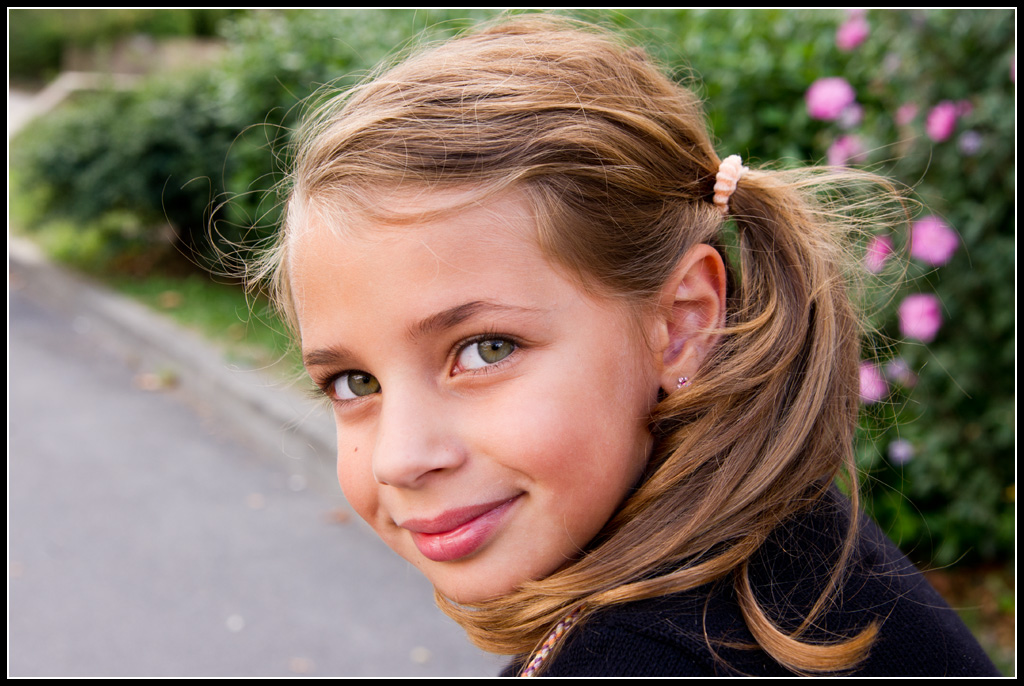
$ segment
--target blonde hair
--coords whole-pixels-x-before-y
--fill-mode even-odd
[[[852,516],[844,547],[821,598],[794,632],[780,629],[749,586],[748,563],[776,526],[816,502],[843,475],[856,511],[857,494],[851,445],[858,411],[859,324],[849,295],[843,244],[851,224],[819,201],[832,179],[816,174],[750,170],[730,200],[731,230],[711,201],[720,160],[711,144],[700,99],[662,74],[641,50],[625,46],[603,30],[552,17],[530,16],[494,24],[414,56],[353,90],[331,98],[311,117],[299,140],[282,234],[259,274],[269,278],[285,314],[292,313],[287,270],[288,237],[307,212],[386,212],[373,204],[374,190],[409,183],[427,187],[472,186],[487,194],[511,188],[523,190],[538,209],[540,242],[546,253],[577,276],[582,286],[647,308],[689,246],[708,242],[731,259],[727,322],[719,343],[686,388],[668,395],[655,409],[650,423],[656,442],[644,479],[581,557],[544,579],[527,582],[507,596],[464,608],[438,595],[438,602],[482,649],[509,654],[529,653],[567,612],[583,605],[585,614],[625,602],[683,591],[731,575],[747,625],[760,646],[781,664],[798,673],[829,673],[852,668],[867,655],[877,627],[829,644],[804,638],[835,596],[856,536],[856,515]]]

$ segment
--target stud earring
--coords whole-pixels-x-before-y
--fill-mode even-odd
[[[688,377],[678,377],[677,390],[680,389],[689,384],[689,380]]]

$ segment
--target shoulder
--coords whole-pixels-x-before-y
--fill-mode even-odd
[[[962,621],[911,562],[867,515],[859,514],[857,543],[830,607],[817,624],[819,630],[810,637],[824,642],[854,635],[872,623],[880,628],[867,659],[855,673],[864,676],[920,676],[999,675],[996,669]],[[784,628],[803,617],[820,595],[838,558],[851,513],[849,502],[833,490],[814,509],[776,529],[752,564],[751,582],[763,606],[779,618]]]
[[[858,612],[874,618],[882,628],[860,673],[866,676],[1000,676],[999,672],[964,623],[913,564],[867,516],[862,518],[858,554],[844,589],[842,612]],[[847,610],[846,596],[854,599]]]
[[[640,601],[606,609],[589,617],[578,627],[573,629],[551,663],[544,672],[546,676],[711,676],[715,674],[713,661],[704,640],[701,625],[702,612],[694,594],[678,594],[671,596]]]
[[[793,676],[758,648],[745,623],[729,578],[684,592],[644,600],[606,609],[593,615],[568,635],[566,642],[543,674],[551,676],[673,676],[677,677],[755,675],[760,676]]]
[[[731,576],[693,590],[608,608],[593,615],[567,635],[567,640],[544,672],[552,676],[698,676],[731,675],[785,676],[790,674],[758,647],[748,630],[735,595]],[[874,622],[880,630],[868,657],[855,674],[866,676],[921,676],[998,675],[998,671],[957,616],[895,545],[867,518],[862,517],[856,549],[829,608],[816,623],[811,639],[826,642],[851,637]],[[826,586],[840,550],[848,521],[849,503],[833,493],[814,509],[780,526],[751,561],[750,580],[761,605],[782,629],[795,630]]]

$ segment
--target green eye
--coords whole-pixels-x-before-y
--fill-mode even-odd
[[[342,400],[352,399],[369,395],[380,392],[380,385],[377,379],[368,373],[356,371],[344,373],[335,380],[333,386],[336,397]]]
[[[458,365],[461,369],[468,370],[476,369],[495,364],[509,356],[516,348],[516,344],[509,340],[498,338],[494,339],[488,339],[469,344],[463,349],[458,358]]]
[[[510,355],[513,349],[513,344],[509,341],[500,339],[483,341],[477,344],[480,358],[488,364],[493,364],[501,360]]]

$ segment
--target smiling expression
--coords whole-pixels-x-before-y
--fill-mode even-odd
[[[338,479],[349,502],[391,548],[422,570],[440,592],[457,602],[470,603],[508,593],[526,580],[542,578],[577,557],[609,519],[643,472],[652,441],[646,424],[658,390],[657,374],[637,320],[620,305],[587,295],[540,251],[531,207],[520,194],[508,194],[413,225],[379,226],[362,219],[338,232],[312,218],[290,240],[288,269],[306,368],[332,402],[338,433]],[[454,196],[436,191],[390,195],[385,206],[430,210],[451,206]]]

